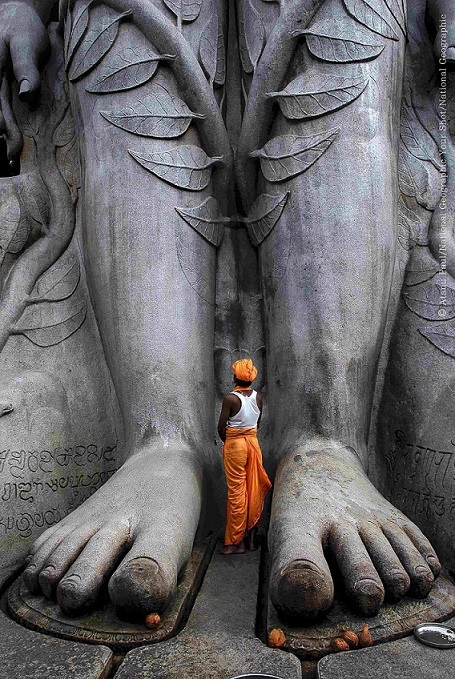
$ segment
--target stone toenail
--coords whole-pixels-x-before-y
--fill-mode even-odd
[[[420,565],[415,568],[415,573],[418,575],[423,575],[429,578],[431,574],[430,573],[427,567]]]
[[[381,588],[378,583],[372,580],[363,580],[358,583],[358,590],[363,594],[370,596],[374,596],[381,592]]]

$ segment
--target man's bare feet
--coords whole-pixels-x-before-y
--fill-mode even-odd
[[[93,606],[107,581],[111,600],[123,614],[134,615],[162,611],[168,604],[176,585],[178,572],[190,555],[200,513],[201,483],[199,468],[192,451],[183,447],[165,449],[150,446],[134,454],[112,478],[80,507],[58,524],[42,534],[33,545],[23,577],[30,591],[56,599],[64,612],[74,614]]]
[[[241,554],[245,553],[245,545],[243,539],[240,543],[233,545],[225,545],[218,550],[220,554],[225,555],[230,555]]]
[[[336,562],[349,603],[363,615],[376,615],[385,597],[396,601],[408,592],[419,599],[428,594],[441,568],[439,561],[429,542],[415,525],[381,496],[368,479],[354,451],[337,443],[319,438],[287,455],[280,464],[276,475],[269,540],[272,557],[271,598],[279,614],[291,621],[299,623],[319,617],[329,609],[333,602],[334,584],[326,557],[327,551]]]
[[[257,540],[258,527],[256,526],[255,526],[248,531],[247,530],[246,537],[246,544],[249,551],[256,551],[258,547]]]

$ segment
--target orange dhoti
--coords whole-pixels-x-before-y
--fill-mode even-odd
[[[242,428],[226,427],[226,440],[223,447],[223,457],[228,491],[227,512],[227,520],[224,545],[232,545],[240,543],[244,537],[245,531],[254,527],[258,522],[262,512],[265,495],[272,485],[262,464],[262,453],[257,440],[257,428]]]

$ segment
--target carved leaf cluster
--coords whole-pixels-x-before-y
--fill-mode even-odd
[[[209,18],[204,27],[201,35],[199,47],[199,58],[204,71],[209,79],[210,83],[215,84],[220,86],[224,85],[226,72],[224,37],[218,14],[218,7],[216,2],[212,2]]]
[[[103,57],[109,50],[114,43],[118,33],[120,20],[132,15],[131,10],[120,14],[105,7],[103,13],[99,13],[95,16],[93,12],[90,16],[89,28],[79,45],[77,52],[74,57],[69,72],[69,77],[70,81],[76,81],[89,72]]]
[[[302,33],[305,35],[307,45],[311,53],[319,59],[329,62],[340,63],[367,61],[378,57],[384,49],[384,44],[373,41],[366,31],[360,29],[358,25],[353,22],[348,31],[343,24],[340,28],[332,21],[325,20],[316,23]]]
[[[209,304],[213,306],[215,302],[214,297],[215,264],[212,252],[207,254],[204,249],[199,248],[196,250],[181,237],[177,236],[176,240],[177,248],[177,254],[180,266],[187,281],[197,294]],[[208,249],[213,250],[207,246]]]
[[[374,2],[374,0],[344,0],[345,7],[350,15],[372,31],[386,38],[396,41],[400,38],[390,24],[382,2]]]
[[[444,353],[454,358],[455,358],[455,323],[451,322],[450,323],[440,322],[442,323],[428,325],[419,328],[419,332],[425,337],[437,348]]]
[[[37,282],[30,298],[30,303],[47,302],[55,302],[68,299],[75,291],[79,283],[81,274],[79,261],[73,257],[66,257],[60,259],[57,263],[41,276]]]
[[[362,77],[353,78],[349,77],[318,75],[320,74],[310,75],[303,74],[294,79],[283,91],[270,93],[266,95],[277,100],[283,114],[286,118],[300,120],[320,116],[339,109],[350,103],[360,96],[368,85],[368,78]]]
[[[135,46],[126,48],[123,52],[113,57],[104,64],[101,73],[86,86],[86,91],[97,94],[122,91],[135,88],[149,81],[155,75],[160,60],[169,60],[174,58],[173,55],[162,55],[155,53],[152,49]]]
[[[48,196],[46,191],[40,180],[37,179],[36,175],[25,173],[13,179],[13,185],[25,214],[28,216],[31,221],[36,223],[43,227],[48,224],[49,218],[49,207]]]
[[[209,184],[213,165],[219,162],[221,158],[209,158],[201,148],[193,145],[183,145],[166,151],[151,153],[137,153],[131,150],[128,151],[136,161],[146,169],[173,186],[193,191],[199,191],[205,188]]]
[[[0,234],[0,265],[7,253],[17,254],[23,249],[29,236],[30,230],[29,222],[16,196],[12,193],[2,202],[1,209]]]
[[[279,220],[289,198],[290,192],[286,192],[285,194],[277,195],[262,194],[255,201],[248,215],[244,220],[248,230],[252,243],[256,246],[260,245],[271,232]]]
[[[409,153],[419,160],[430,162],[439,172],[443,170],[437,145],[431,136],[419,121],[413,108],[403,101],[401,112],[400,131],[400,136],[403,143]]]
[[[74,6],[73,19],[70,12],[71,2],[68,3],[68,13],[65,25],[65,61],[67,68],[88,26],[89,18],[89,8],[94,0],[77,0]]]
[[[327,150],[339,133],[339,129],[333,129],[328,132],[307,137],[292,135],[284,135],[276,137],[270,141],[261,149],[252,153],[251,156],[260,158],[262,174],[271,182],[281,182],[296,176],[304,172],[319,159],[322,154]]]
[[[447,286],[445,288],[445,302],[442,306],[442,287],[440,283],[435,282],[436,279],[411,288],[403,290],[403,296],[406,306],[417,315],[427,320],[441,320],[441,308],[443,311],[444,317],[447,321],[455,318],[455,290]]]
[[[107,120],[118,127],[140,136],[160,138],[173,138],[181,136],[188,128],[193,118],[204,118],[199,114],[193,113],[181,99],[170,94],[164,86],[158,84],[154,84],[149,94],[140,101],[133,103],[132,105],[118,111],[101,111],[101,115]]]
[[[46,305],[47,309],[42,309],[41,305],[34,305],[28,308],[24,313],[20,321],[13,331],[13,334],[21,334],[25,336],[33,343],[41,347],[49,347],[58,344],[66,339],[76,332],[81,326],[86,318],[87,308],[85,301],[75,303],[50,303]]]
[[[187,223],[192,227],[205,239],[216,247],[220,246],[224,233],[224,226],[231,221],[228,217],[223,216],[220,212],[218,202],[212,197],[208,197],[202,204],[194,208],[185,208],[175,207],[176,211],[182,218]]]
[[[199,15],[202,5],[202,0],[163,0],[164,3],[169,10],[176,16],[178,24],[183,22],[188,23],[194,21]]]
[[[427,281],[434,277],[440,270],[438,263],[425,247],[415,249],[413,258],[409,263],[406,270],[405,285],[409,287],[415,286]]]
[[[407,34],[406,19],[406,11],[404,3],[404,0],[384,0],[387,7],[394,18],[405,38]]]
[[[429,210],[434,210],[440,198],[440,181],[438,182],[439,173],[430,174],[431,164],[421,160],[407,151],[403,144],[400,149],[398,169],[399,171],[399,182],[400,190],[404,195],[415,198],[418,204]]]
[[[245,73],[253,73],[257,65],[265,45],[266,39],[266,34],[264,24],[259,13],[251,0],[242,0],[238,3],[239,49],[242,66]]]

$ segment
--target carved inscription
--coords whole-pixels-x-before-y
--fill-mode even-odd
[[[455,512],[455,441],[451,441],[449,449],[445,450],[429,447],[420,443],[408,441],[402,431],[396,430],[394,447],[386,453],[391,492],[391,498],[405,513],[409,513],[429,519],[433,516],[441,517],[452,516]]]
[[[89,497],[117,471],[116,454],[117,445],[107,446],[91,443],[87,445],[79,445],[51,448],[43,450],[23,449],[13,447],[0,449],[0,544],[6,547],[20,537],[28,544],[30,538],[36,536],[40,529],[44,529],[58,522]]]

